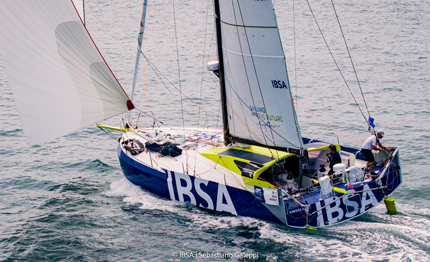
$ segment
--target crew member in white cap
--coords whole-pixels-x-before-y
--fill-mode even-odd
[[[379,139],[383,138],[385,134],[383,130],[381,130],[376,133],[376,135],[372,135],[366,139],[361,149],[362,152],[368,162],[365,164],[370,167],[371,175],[376,177],[376,175],[373,171],[373,170],[375,163],[374,157],[372,153],[372,150],[382,151],[382,149],[391,150],[390,148],[386,147],[381,144]]]

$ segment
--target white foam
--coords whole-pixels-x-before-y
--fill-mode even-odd
[[[193,206],[190,210],[190,204],[160,198],[144,190],[140,187],[133,184],[124,177],[124,178],[112,182],[108,191],[104,192],[105,195],[115,197],[124,197],[123,201],[129,204],[141,204],[140,209],[147,210],[159,210],[171,212],[191,219],[193,225],[202,228],[223,229],[232,228],[240,226],[246,226],[255,227],[256,224],[265,223],[260,220],[248,217],[222,216],[213,215],[203,210],[199,209]]]
[[[125,178],[112,182],[109,190],[103,193],[108,196],[120,197],[124,197],[123,201],[129,204],[141,204],[140,208],[146,210],[158,210],[174,212],[176,211],[175,206],[177,202],[159,198],[144,190],[140,187],[133,184]]]
[[[104,195],[111,196],[124,197],[123,201],[129,204],[141,204],[140,208],[146,210],[160,210],[174,213],[188,218],[192,222],[186,222],[196,229],[234,229],[240,227],[253,228],[260,233],[260,238],[269,240],[287,246],[300,246],[300,250],[307,250],[300,255],[305,259],[314,260],[318,258],[332,260],[368,261],[375,260],[384,260],[397,261],[401,260],[424,261],[430,261],[430,255],[423,250],[429,250],[430,228],[429,218],[424,217],[430,214],[430,210],[426,209],[417,210],[409,205],[397,204],[399,210],[402,210],[402,214],[392,216],[387,214],[384,206],[380,205],[364,216],[370,216],[370,221],[357,221],[353,220],[343,224],[310,232],[304,229],[299,230],[291,229],[257,219],[248,217],[218,216],[194,207],[190,208],[190,204],[160,198],[134,185],[125,178],[112,182],[110,188]]]
[[[128,180],[124,177],[123,178],[112,182],[108,191],[104,192],[105,195],[110,196],[116,197],[121,196],[128,196],[131,194],[138,194],[143,191],[137,186],[133,184]]]
[[[282,231],[268,223],[260,229],[261,238],[266,238],[278,243],[282,243],[289,246],[296,245],[300,242],[300,248],[307,251],[303,254],[303,258],[313,260],[317,257],[324,259],[334,260],[365,261],[385,260],[396,261],[404,260],[421,261],[430,261],[430,255],[425,250],[430,250],[430,245],[428,241],[430,234],[428,229],[410,227],[414,224],[410,220],[400,216],[395,220],[402,221],[402,224],[391,223],[372,222],[350,221],[347,223],[310,232],[306,230],[289,231],[291,230]]]

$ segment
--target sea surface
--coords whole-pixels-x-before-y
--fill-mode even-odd
[[[339,225],[317,230],[294,229],[253,218],[228,216],[206,211],[190,205],[163,199],[129,183],[123,176],[116,153],[117,141],[96,127],[92,126],[38,146],[27,145],[1,56],[0,63],[0,261],[293,261],[430,261],[430,72],[430,4],[423,0],[392,1],[388,0],[333,1],[357,74],[367,106],[363,101],[331,2],[327,0],[292,1],[276,0],[274,5],[282,38],[293,96],[312,116],[297,105],[297,112],[303,136],[358,148],[369,135],[366,124],[346,85],[346,81],[365,116],[370,112],[378,129],[385,129],[384,146],[399,146],[403,173],[403,185],[394,195],[399,214],[388,215],[385,206],[381,205],[357,219]],[[202,50],[216,59],[212,1],[192,0],[149,1],[144,47],[144,52],[158,72],[147,63],[139,68],[139,77],[135,103],[140,110],[150,112],[166,126],[196,126],[196,119],[203,127],[220,128],[219,88],[216,78],[206,71],[206,63],[211,60]],[[127,92],[131,94],[142,0],[118,1],[86,0],[85,4],[87,27],[106,60]],[[345,78],[341,77],[315,23],[314,16]],[[102,123],[118,126],[126,114],[108,120]],[[153,122],[142,113],[139,120],[150,127]],[[186,110],[181,110],[180,99]]]

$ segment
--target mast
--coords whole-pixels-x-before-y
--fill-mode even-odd
[[[224,144],[227,145],[231,143],[229,128],[228,123],[227,99],[226,92],[225,80],[224,67],[224,63],[222,46],[221,23],[220,15],[219,0],[214,0],[215,18],[216,31],[217,41],[218,52],[219,66],[219,74],[220,84],[221,98],[222,114],[224,134]]]
[[[138,48],[136,56],[135,70],[134,74],[132,90],[131,97],[131,101],[133,101],[133,99],[135,91],[136,82],[137,78],[137,74],[140,60],[140,56],[143,40],[143,35],[145,22],[147,5],[147,0],[144,0],[142,14],[140,25],[140,29],[138,39]],[[129,119],[131,114],[130,112]]]

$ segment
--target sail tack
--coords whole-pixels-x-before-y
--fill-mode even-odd
[[[285,58],[275,17],[272,1],[224,0],[219,0],[222,49],[228,124],[228,130],[231,135],[243,141],[251,141],[268,146],[302,148],[301,134],[299,130],[290,90],[290,86],[285,62]]]
[[[133,108],[133,105],[102,57],[82,23],[71,0],[16,0],[12,1],[0,0],[0,50],[10,82],[23,127],[29,144],[39,144],[53,139],[119,114]]]

